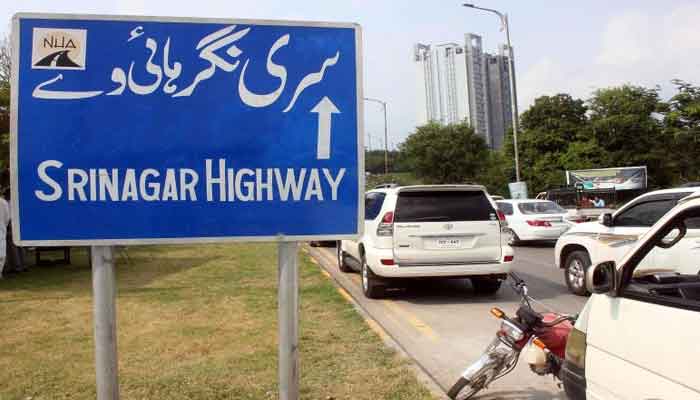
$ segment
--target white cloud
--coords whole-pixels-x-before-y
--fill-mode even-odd
[[[698,73],[700,69],[700,5],[692,4],[671,9],[666,15],[656,15],[632,11],[615,16],[610,19],[598,38],[599,44],[597,51],[589,58],[591,63],[575,65],[565,60],[555,61],[555,57],[550,55],[543,57],[520,75],[519,90],[521,111],[531,104],[536,97],[561,92],[569,93],[576,97],[587,98],[594,89],[627,83],[643,85],[649,87],[662,86],[662,96],[670,96],[673,92],[670,80],[675,78],[698,82]],[[578,62],[588,59],[585,55],[581,55]]]

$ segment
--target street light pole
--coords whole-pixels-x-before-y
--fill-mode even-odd
[[[388,139],[387,116],[387,103],[383,101],[377,99],[371,98],[364,98],[364,100],[374,102],[381,104],[383,108],[384,118],[384,142],[385,152],[384,156],[385,166],[385,175],[389,174],[388,173]]]
[[[505,32],[507,42],[509,63],[508,64],[510,83],[511,90],[510,90],[513,136],[516,181],[520,183],[519,153],[518,150],[518,117],[517,100],[515,76],[514,57],[513,48],[511,44],[508,20],[508,15],[493,9],[479,7],[469,3],[464,3],[463,6],[470,8],[478,9],[496,14],[499,18]]]

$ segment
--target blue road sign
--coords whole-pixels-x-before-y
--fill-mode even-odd
[[[174,243],[229,240],[268,240],[283,237],[288,240],[356,238],[363,225],[361,30],[357,24],[70,15],[18,14],[13,18],[12,153],[12,199],[15,239],[25,245],[82,244]]]

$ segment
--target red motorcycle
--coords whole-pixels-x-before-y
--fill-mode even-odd
[[[520,305],[514,317],[509,317],[499,308],[492,308],[491,313],[502,321],[495,338],[478,360],[465,370],[463,374],[447,393],[452,400],[464,400],[470,398],[496,380],[506,375],[514,369],[523,351],[532,371],[540,375],[551,374],[560,380],[560,372],[564,358],[567,339],[577,317],[551,312],[539,313],[533,308],[532,303],[541,304],[529,296],[526,284],[517,274],[510,272],[513,282],[511,286],[521,297]]]

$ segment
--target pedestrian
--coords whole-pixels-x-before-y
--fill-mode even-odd
[[[584,195],[581,200],[581,208],[591,208],[593,207],[593,203],[588,197]]]
[[[596,208],[604,208],[605,206],[605,201],[601,198],[597,196],[595,196],[593,202],[593,206]]]

